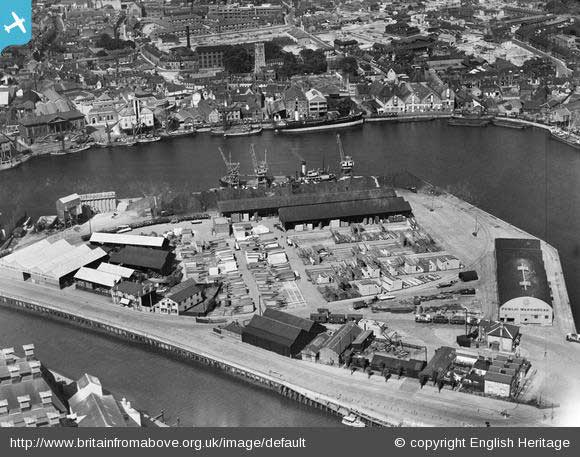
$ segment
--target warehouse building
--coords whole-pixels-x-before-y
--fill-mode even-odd
[[[334,365],[339,366],[342,362],[342,355],[352,344],[363,331],[357,324],[351,321],[345,324],[338,329],[324,345],[319,352],[319,358],[320,362],[330,365]]]
[[[166,249],[168,246],[168,240],[163,237],[138,235],[120,234],[112,233],[96,232],[91,235],[90,244],[113,247],[134,246],[143,248],[162,249]]]
[[[123,280],[121,276],[105,272],[90,268],[82,267],[76,273],[74,277],[76,288],[105,295],[109,295],[111,290],[119,281]]]
[[[118,265],[145,272],[151,271],[165,276],[171,273],[172,258],[172,254],[168,251],[152,249],[134,246],[125,246],[118,251],[110,252],[109,262],[113,264]]]
[[[345,201],[322,203],[301,206],[287,207],[280,208],[279,213],[279,219],[285,229],[292,229],[299,225],[308,224],[319,225],[329,225],[331,221],[336,220],[347,222],[352,222],[361,223],[370,218],[374,218],[385,219],[391,216],[401,215],[404,216],[410,216],[412,212],[409,203],[401,197],[393,197],[389,198],[353,201]]]
[[[536,239],[500,239],[495,239],[498,290],[499,308],[499,321],[516,324],[529,324],[552,325],[553,319],[553,311],[551,294],[544,265],[540,241]]]
[[[92,249],[86,245],[75,246],[62,239],[52,243],[45,239],[37,243],[28,246],[0,259],[0,273],[3,277],[17,279],[61,288],[72,283],[75,273],[82,267],[95,265],[107,256],[106,252],[100,248]]]
[[[521,384],[530,365],[523,359],[518,357],[498,356],[492,362],[489,366],[484,376],[484,391],[486,394],[503,397],[513,397],[517,393],[518,389]]]
[[[357,201],[390,198],[396,197],[395,190],[388,188],[375,188],[377,189],[358,190],[349,192],[321,193],[309,193],[280,196],[274,196],[242,199],[226,200],[218,201],[218,209],[223,216],[230,217],[235,214],[257,215],[262,217],[271,216],[277,216],[279,209],[285,207],[306,206],[324,203],[332,203],[348,201]]]
[[[309,343],[315,338],[317,334],[324,330],[324,326],[305,319],[276,310],[271,309],[267,309],[262,316],[258,315],[254,315],[250,322],[242,329],[242,341],[249,344],[269,350],[288,357],[296,357],[304,348]]]

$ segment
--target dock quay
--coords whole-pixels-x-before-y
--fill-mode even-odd
[[[17,298],[1,292],[0,297],[0,305],[23,311],[44,315],[52,319],[66,322],[135,343],[144,345],[154,350],[169,354],[180,359],[197,363],[219,370],[229,375],[258,386],[275,392],[285,397],[305,405],[340,417],[350,412],[354,413],[364,421],[367,426],[376,427],[387,427],[396,425],[366,412],[348,406],[321,395],[316,394],[306,389],[285,382],[275,376],[275,372],[271,370],[269,374],[259,372],[225,360],[221,360],[200,350],[187,349],[165,338],[154,337],[145,333],[63,311],[58,310],[45,304],[35,303],[31,301]]]

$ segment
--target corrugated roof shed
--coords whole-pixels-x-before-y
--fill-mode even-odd
[[[121,276],[115,275],[101,271],[84,267],[81,267],[76,273],[74,277],[75,279],[92,283],[112,288],[117,282],[121,280]]]
[[[147,236],[137,235],[119,234],[96,232],[91,235],[90,242],[96,244],[123,245],[134,246],[151,247],[160,248],[166,245],[167,241],[164,237]]]
[[[443,346],[435,350],[435,354],[428,363],[426,367],[419,373],[420,378],[421,377],[433,378],[434,373],[439,373],[446,372],[449,368],[455,359],[456,353],[455,349],[451,347]]]
[[[315,221],[335,219],[343,219],[351,217],[361,217],[379,215],[408,214],[411,213],[411,208],[408,202],[401,197],[393,197],[391,198],[354,201],[348,201],[328,203],[322,203],[313,205],[289,207],[280,208],[279,213],[280,221],[285,224],[307,221]]]
[[[107,273],[117,275],[127,279],[131,277],[134,274],[135,270],[125,267],[102,262],[98,267],[97,270]]]

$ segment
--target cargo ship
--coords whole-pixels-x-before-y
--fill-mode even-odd
[[[484,127],[490,124],[492,118],[488,116],[470,115],[464,115],[462,116],[453,116],[448,119],[448,125],[453,126],[481,127]]]
[[[223,136],[227,138],[228,137],[249,136],[254,135],[258,135],[262,133],[263,129],[262,127],[256,127],[256,128],[248,126],[235,126],[228,129],[223,132]]]
[[[303,133],[352,127],[359,126],[364,123],[364,119],[362,113],[334,118],[309,119],[292,121],[284,121],[277,124],[276,128],[276,132],[281,133]]]
[[[529,125],[520,123],[517,122],[508,118],[497,118],[497,117],[492,119],[492,123],[493,125],[503,127],[515,129],[525,129],[530,127]]]

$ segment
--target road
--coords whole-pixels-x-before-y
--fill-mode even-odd
[[[499,400],[461,393],[444,389],[440,392],[430,384],[421,389],[417,380],[408,378],[385,380],[376,375],[368,379],[366,375],[339,368],[290,359],[271,352],[216,335],[208,327],[187,318],[154,315],[127,310],[111,304],[107,298],[72,289],[58,290],[34,284],[0,279],[0,288],[4,295],[22,298],[60,310],[150,336],[165,342],[267,375],[273,371],[279,374],[281,380],[291,386],[310,393],[311,397],[326,398],[342,403],[345,408],[358,410],[392,423],[419,426],[483,426],[486,421],[498,426],[543,426],[552,424],[541,410],[525,405],[517,405]],[[500,413],[505,410],[511,411],[509,418],[504,418]]]

